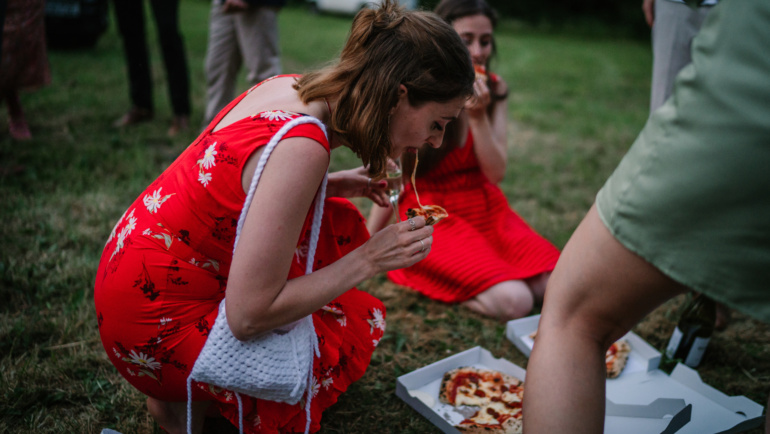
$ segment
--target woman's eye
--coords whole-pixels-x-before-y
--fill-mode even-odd
[[[437,122],[435,123],[434,124],[433,129],[437,130],[438,131],[443,131],[443,126],[442,126]]]

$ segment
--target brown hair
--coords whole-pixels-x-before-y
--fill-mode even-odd
[[[374,175],[382,173],[391,150],[389,131],[389,117],[398,100],[398,87],[402,84],[406,87],[409,105],[417,107],[428,102],[446,102],[459,97],[472,96],[474,73],[469,53],[459,36],[449,24],[431,12],[403,10],[394,0],[384,0],[379,8],[361,10],[354,19],[349,36],[338,61],[322,69],[305,74],[294,85],[304,103],[333,96],[338,101],[331,118],[331,128],[338,140],[353,150],[369,168],[369,172]]]
[[[456,20],[466,17],[478,15],[484,15],[490,20],[493,29],[497,27],[498,16],[494,9],[484,0],[441,0],[434,10],[435,13],[451,25]],[[436,166],[446,155],[465,141],[466,137],[460,137],[459,122],[453,122],[447,125],[442,146],[438,149],[426,147],[420,150],[420,164],[418,168],[418,176],[423,176]],[[492,101],[488,108],[488,114],[492,117],[496,101],[507,98],[507,94],[502,95],[498,94],[498,82],[492,79],[490,73],[490,61],[497,54],[495,36],[492,36],[492,53],[484,66],[488,72],[487,81]]]

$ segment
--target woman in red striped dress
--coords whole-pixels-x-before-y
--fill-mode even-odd
[[[394,282],[414,289],[433,299],[448,303],[460,303],[477,312],[502,320],[509,320],[528,315],[536,302],[541,302],[548,278],[559,256],[558,250],[535,231],[509,207],[506,197],[497,185],[505,175],[507,154],[507,102],[508,86],[502,78],[492,73],[478,74],[475,86],[476,97],[470,100],[458,121],[449,125],[441,149],[420,150],[416,184],[421,204],[440,204],[450,215],[435,227],[433,249],[426,259],[410,267],[389,272],[388,277]],[[443,0],[434,11],[453,26],[468,47],[477,70],[486,72],[494,50],[493,30],[496,23],[496,14],[484,0]],[[368,226],[372,233],[385,225],[392,212],[389,208],[373,207]],[[404,210],[418,206],[412,184],[406,181],[399,208]],[[410,173],[409,168],[404,167],[405,181]]]

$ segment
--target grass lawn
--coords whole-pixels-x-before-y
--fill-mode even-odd
[[[35,139],[24,144],[9,140],[6,120],[0,121],[0,276],[0,432],[97,433],[107,426],[124,433],[161,433],[147,413],[142,395],[127,385],[107,359],[97,332],[92,289],[98,260],[110,230],[129,204],[195,136],[202,116],[205,91],[203,70],[209,3],[205,0],[184,0],[181,7],[181,21],[189,55],[195,130],[172,140],[165,136],[171,117],[158,45],[151,43],[157,119],[121,132],[109,127],[129,106],[122,47],[114,25],[92,50],[49,52],[54,82],[48,87],[21,96]],[[499,58],[494,67],[511,85],[509,167],[502,187],[513,207],[536,229],[561,249],[591,204],[594,196],[646,122],[649,92],[650,52],[648,42],[543,32],[504,20],[498,35]],[[378,276],[359,285],[383,300],[388,309],[388,328],[367,372],[324,416],[322,433],[392,432],[421,433],[436,431],[431,424],[395,397],[395,377],[455,353],[479,345],[526,368],[527,360],[504,336],[504,325],[457,307],[434,302]],[[714,337],[699,371],[705,381],[729,395],[744,395],[765,406],[770,380],[770,327],[734,312],[729,328]],[[332,59],[341,48],[350,24],[350,17],[310,15],[305,9],[287,8],[280,15],[284,72],[301,72]],[[660,307],[633,330],[662,351],[676,320],[681,296]],[[353,153],[342,151],[333,158],[332,170],[357,166]],[[355,201],[366,214],[370,204]]]

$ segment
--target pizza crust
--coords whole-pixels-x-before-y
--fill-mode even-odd
[[[474,424],[473,423],[467,424],[459,424],[455,426],[460,432],[471,434],[521,434],[523,431],[523,421],[519,418],[509,418],[502,423],[501,427],[496,427]]]

